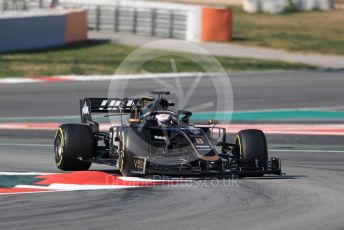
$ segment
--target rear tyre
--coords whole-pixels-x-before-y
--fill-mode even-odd
[[[243,130],[239,132],[236,138],[236,145],[237,153],[240,157],[241,161],[242,161],[244,166],[249,167],[257,167],[257,163],[259,167],[264,167],[268,159],[268,154],[266,138],[264,133],[260,130],[250,129],[252,130]],[[253,174],[252,176],[263,176],[263,173]]]
[[[91,128],[89,126],[82,124],[62,124],[58,129],[55,138],[54,147],[55,157],[55,162],[57,167],[62,170],[67,171],[77,171],[88,170],[92,163],[79,160],[78,158],[86,159],[92,157],[94,144],[94,140]]]

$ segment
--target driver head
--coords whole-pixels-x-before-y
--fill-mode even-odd
[[[154,117],[157,119],[159,126],[163,126],[167,125],[171,123],[173,119],[171,115],[167,114],[159,114]]]

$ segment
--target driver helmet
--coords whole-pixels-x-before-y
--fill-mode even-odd
[[[164,126],[170,123],[171,123],[172,119],[173,119],[171,115],[167,114],[157,114],[155,118],[157,119],[159,126]]]

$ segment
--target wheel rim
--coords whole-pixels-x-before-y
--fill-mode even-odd
[[[55,147],[54,149],[56,162],[59,162],[62,156],[63,150],[62,144],[61,141],[61,137],[60,135],[56,138],[55,143]]]
[[[234,155],[241,158],[242,157],[241,154],[241,143],[238,135],[235,140],[235,146],[233,150],[235,150],[232,152],[233,154]]]

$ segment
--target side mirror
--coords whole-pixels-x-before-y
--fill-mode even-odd
[[[208,125],[215,125],[219,123],[218,120],[208,120]]]

